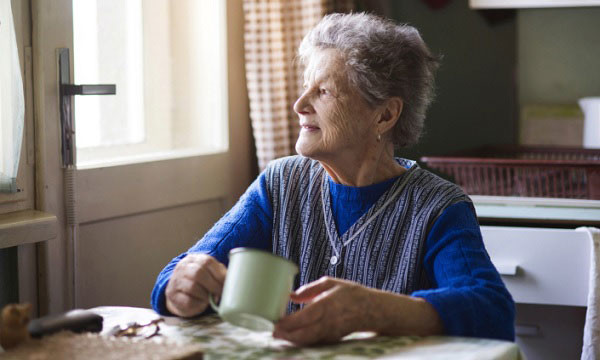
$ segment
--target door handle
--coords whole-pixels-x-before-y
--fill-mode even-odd
[[[515,327],[515,335],[519,337],[537,337],[541,336],[541,330],[539,326],[537,325],[532,325],[516,324]]]
[[[58,48],[59,75],[59,102],[61,126],[61,149],[63,168],[73,166],[75,162],[75,129],[72,111],[72,105],[71,98],[75,95],[116,95],[116,84],[87,84],[79,85],[71,84],[70,73],[70,52],[68,48]]]
[[[494,265],[500,275],[509,276],[517,276],[519,272],[519,265],[511,263],[494,263]]]
[[[79,85],[65,84],[61,84],[61,88],[63,88],[64,95],[116,95],[116,85],[112,84],[94,85]]]

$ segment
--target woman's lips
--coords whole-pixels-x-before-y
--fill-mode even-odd
[[[313,131],[320,130],[320,128],[316,126],[310,125],[308,125],[304,124],[306,125],[301,125],[302,129],[308,131]]]

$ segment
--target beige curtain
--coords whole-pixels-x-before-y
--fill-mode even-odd
[[[294,148],[299,128],[297,115],[293,112],[293,104],[301,92],[302,86],[302,75],[298,66],[294,60],[297,53],[297,48],[304,35],[327,13],[336,12],[347,12],[353,9],[353,0],[244,0],[245,30],[245,52],[247,85],[250,104],[250,115],[256,147],[259,168],[263,170],[269,161],[284,156],[295,154]]]

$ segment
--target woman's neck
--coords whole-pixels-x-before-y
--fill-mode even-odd
[[[382,149],[375,154],[366,154],[362,159],[354,155],[343,157],[339,156],[332,160],[318,160],[332,179],[337,183],[350,186],[359,187],[375,184],[399,176],[407,170],[395,160],[393,154],[393,146],[391,145],[385,149]]]

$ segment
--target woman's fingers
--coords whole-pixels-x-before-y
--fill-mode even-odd
[[[340,283],[340,280],[334,278],[328,277],[321,277],[320,279],[311,283],[305,285],[301,287],[291,294],[291,300],[297,303],[303,303],[307,302],[311,300],[320,294],[334,287]]]
[[[292,300],[296,302],[307,302],[311,299],[313,302],[299,311],[289,315],[283,318],[277,322],[273,336],[285,339],[294,343],[301,345],[312,344],[324,339],[324,335],[321,330],[327,329],[327,325],[331,325],[330,321],[325,320],[327,311],[333,309],[328,305],[332,302],[328,298],[331,290],[341,283],[338,279],[324,277],[314,282],[306,285],[298,289],[292,296]]]
[[[186,277],[178,277],[170,279],[170,286],[172,281],[172,288],[167,290],[173,292],[181,292],[187,294],[192,297],[201,300],[207,297],[208,293],[206,289],[198,282],[193,280]]]
[[[224,283],[227,271],[227,269],[224,264],[213,258],[210,259],[213,260],[209,263],[208,269],[210,272],[212,276],[221,286],[222,287]]]
[[[222,291],[223,286],[223,282],[215,278],[211,271],[207,271],[205,274],[201,274],[193,281],[207,294],[204,296],[208,296],[208,294],[212,294],[215,296],[220,296]]]
[[[321,303],[316,303],[311,305],[310,305],[301,310],[284,317],[277,322],[275,326],[275,331],[283,331],[288,332],[297,330],[311,325],[319,322],[323,318],[324,314],[324,310],[325,306]]]
[[[338,340],[344,335],[351,332],[340,327],[336,306],[331,306],[335,300],[324,298],[281,320],[275,326],[273,336],[276,338],[284,339],[301,346],[334,342]]]
[[[313,325],[300,328],[289,331],[278,330],[276,329],[273,334],[273,337],[283,339],[291,342],[298,345],[303,346],[310,345],[324,341],[326,337],[323,333],[326,329],[317,325],[319,324],[315,324]]]
[[[283,318],[276,324],[273,336],[287,340],[300,345],[307,345],[319,343],[328,343],[337,341],[351,332],[365,328],[365,320],[369,317],[363,311],[364,304],[369,301],[370,293],[368,289],[354,282],[332,278],[322,278],[312,283],[300,288],[292,298],[294,301],[303,302],[312,299],[309,304],[297,312]]]
[[[181,292],[179,291],[172,294],[167,300],[167,309],[172,313],[178,316],[183,317],[191,317],[200,313],[206,308],[206,303],[199,299],[187,293]]]
[[[180,270],[176,268],[173,275],[175,275],[179,271],[178,277],[184,277],[196,282],[210,293],[217,295],[220,294],[223,286],[226,273],[226,267],[213,257],[205,254],[191,254],[181,261],[187,261],[182,265]]]
[[[221,293],[227,271],[225,266],[213,257],[205,254],[189,254],[190,259],[188,260],[189,264],[185,266],[185,268],[182,275],[196,281],[210,293],[219,296]]]
[[[205,310],[208,305],[208,297],[210,293],[219,298],[222,291],[226,270],[225,266],[211,256],[197,253],[188,255],[177,264],[170,279],[165,292],[168,310],[177,315],[182,316],[191,316],[196,315]]]

